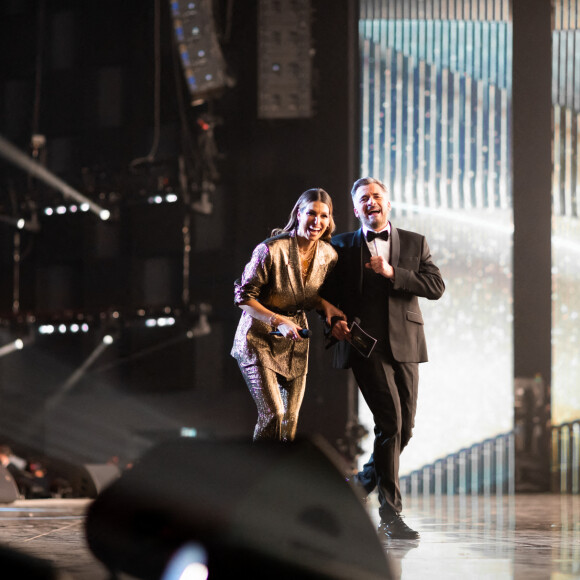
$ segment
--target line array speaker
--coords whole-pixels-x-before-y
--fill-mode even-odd
[[[258,7],[258,116],[265,119],[284,118],[307,118],[313,115],[312,98],[312,70],[311,11],[310,0],[260,0]]]
[[[215,29],[212,0],[170,0],[171,12],[175,36],[183,70],[189,90],[194,102],[216,94],[234,83],[226,74],[226,66]]]

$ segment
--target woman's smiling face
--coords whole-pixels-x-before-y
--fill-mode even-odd
[[[330,218],[330,214],[328,206],[324,203],[319,201],[313,201],[303,206],[299,209],[297,214],[298,220],[298,224],[297,231],[298,235],[306,239],[311,242],[317,241],[324,233],[329,226]]]

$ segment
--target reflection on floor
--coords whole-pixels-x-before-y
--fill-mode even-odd
[[[405,515],[407,523],[421,533],[419,542],[396,541],[385,546],[396,579],[409,580],[430,578],[445,579],[483,578],[490,579],[560,580],[580,578],[580,495],[537,494],[510,496],[418,496],[405,498]],[[103,565],[95,559],[87,548],[84,536],[84,516],[89,500],[28,500],[0,506],[0,546],[49,560],[64,577],[76,580],[105,580],[109,577]],[[376,505],[369,501],[369,516],[376,522]]]

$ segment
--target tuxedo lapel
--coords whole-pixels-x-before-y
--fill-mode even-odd
[[[358,278],[358,290],[359,294],[362,294],[363,286],[363,273],[364,263],[363,250],[366,243],[363,239],[362,228],[353,233],[353,259],[357,261],[357,263],[353,264],[351,271],[359,273]]]
[[[398,231],[391,223],[391,248],[390,265],[394,267],[398,265],[400,254],[400,239]]]

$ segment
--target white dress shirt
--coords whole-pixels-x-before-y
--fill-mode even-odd
[[[370,252],[371,256],[382,256],[386,261],[390,263],[391,234],[391,225],[389,221],[386,227],[376,233],[379,233],[385,231],[389,231],[389,240],[384,240],[377,237],[372,242],[368,242],[366,238],[367,232],[370,230],[365,226],[363,226],[363,234],[365,237],[365,241]]]

